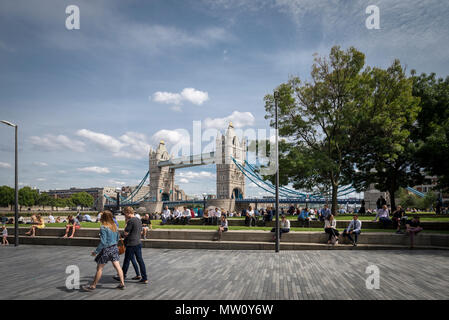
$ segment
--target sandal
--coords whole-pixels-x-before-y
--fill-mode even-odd
[[[83,290],[89,292],[91,292],[95,290],[97,288],[90,286],[92,285],[84,285],[86,286],[82,286]]]
[[[121,285],[119,285],[115,288],[122,290],[126,289],[125,288],[125,286],[120,284]]]

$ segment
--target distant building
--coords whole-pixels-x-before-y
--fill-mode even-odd
[[[99,188],[101,187],[87,188],[79,188],[73,187],[69,189],[53,190],[49,190],[47,193],[52,197],[56,199],[64,199],[69,198],[76,193],[85,192],[92,196],[94,200],[93,208],[97,210],[103,210],[105,201],[104,194],[112,197],[116,197],[116,187],[105,187]]]

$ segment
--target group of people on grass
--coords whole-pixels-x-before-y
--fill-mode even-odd
[[[193,210],[188,208],[184,206],[182,211],[177,208],[174,209],[173,212],[167,207],[166,205],[161,215],[161,225],[172,224],[185,225],[189,224],[191,218],[195,217],[195,214]]]

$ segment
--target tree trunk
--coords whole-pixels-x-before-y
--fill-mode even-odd
[[[393,189],[395,188],[390,188],[388,191],[390,196],[390,200],[391,210],[393,213],[396,209],[395,196],[395,192],[398,191]]]
[[[332,187],[332,204],[331,211],[332,215],[336,216],[337,212],[338,203],[337,199],[338,191],[338,185],[333,184]]]

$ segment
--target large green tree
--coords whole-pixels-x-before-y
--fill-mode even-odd
[[[352,166],[353,185],[359,190],[366,189],[372,182],[379,191],[389,191],[391,205],[394,210],[396,205],[394,196],[400,187],[412,186],[423,182],[424,178],[421,172],[421,168],[416,160],[416,142],[411,132],[415,126],[418,114],[420,110],[419,99],[413,96],[412,91],[413,82],[406,75],[398,59],[388,69],[368,68],[362,76],[359,89],[360,101],[362,101],[355,110],[356,118],[352,129],[358,134],[353,141],[353,151],[350,161],[356,166]]]
[[[331,49],[328,58],[315,57],[311,75],[311,81],[302,82],[298,77],[293,77],[286,83],[282,84],[275,90],[279,92],[279,135],[284,138],[280,146],[280,180],[282,184],[293,183],[294,188],[312,190],[318,188],[322,190],[330,189],[332,201],[332,211],[335,215],[338,207],[337,198],[339,187],[350,182],[350,178],[346,173],[352,172],[347,158],[352,146],[353,140],[358,137],[350,135],[357,133],[350,128],[355,120],[353,111],[357,106],[357,98],[360,74],[364,66],[365,58],[364,54],[352,47],[345,51],[336,46]],[[271,120],[270,126],[274,126],[274,95],[266,95],[265,100],[266,118]]]
[[[8,186],[1,186],[0,189],[0,206],[3,207],[11,206],[11,210],[14,204],[15,200],[15,190],[12,188]]]
[[[418,116],[417,125],[413,133],[419,142],[418,149],[416,154],[421,166],[425,169],[428,174],[438,176],[438,189],[444,192],[449,192],[449,167],[448,163],[449,147],[449,77],[437,79],[434,73],[429,75],[423,74],[417,76],[413,70],[413,94],[420,98],[420,104],[421,110]]]
[[[92,207],[94,202],[94,200],[92,196],[86,192],[78,192],[80,193],[73,194],[71,197],[71,201],[77,206],[81,206],[82,208],[87,207]]]
[[[38,198],[36,203],[44,208],[44,206],[51,206],[52,202],[52,197],[47,193],[41,193]]]
[[[38,199],[39,195],[38,191],[27,186],[22,188],[19,191],[19,205],[22,206],[30,207],[36,204]]]

